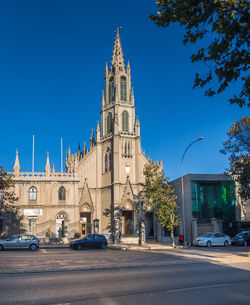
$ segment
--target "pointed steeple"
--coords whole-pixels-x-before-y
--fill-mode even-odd
[[[55,173],[55,168],[54,163],[53,161],[52,173]]]
[[[69,145],[68,152],[68,156],[72,155],[71,154],[70,150],[70,146]]]
[[[45,168],[46,176],[49,176],[50,174],[51,169],[50,168],[49,156],[49,152],[47,152],[47,159]]]
[[[18,150],[16,150],[16,157],[14,166],[13,170],[14,168],[14,174],[15,176],[19,176],[20,172],[20,167],[18,153],[19,155]]]
[[[78,145],[78,154],[80,154],[80,142]]]
[[[131,100],[132,101],[130,101],[133,106],[134,104],[134,95],[133,86],[131,89],[131,98],[130,96]]]
[[[74,175],[77,176],[78,174],[78,164],[77,159],[75,156],[74,163]]]
[[[97,121],[96,132],[96,142],[99,142],[100,140],[100,130],[99,121]]]
[[[92,127],[91,132],[90,143],[90,147],[91,149],[94,145],[94,132]]]
[[[104,94],[104,90],[102,90],[102,107],[106,106],[105,105],[105,99]]]
[[[127,69],[127,73],[130,75],[131,72],[130,63],[128,59]]]
[[[106,77],[107,76],[109,72],[108,67],[108,63],[106,61],[105,72]]]
[[[86,141],[84,141],[84,143],[83,154],[86,155]]]
[[[136,119],[135,130],[136,136],[140,137],[140,125],[139,118],[137,115]]]
[[[161,169],[163,170],[163,163],[161,159],[159,164]]]
[[[120,39],[119,30],[120,29],[118,26],[116,33],[115,43],[114,46],[112,60],[112,67],[116,69],[121,71],[125,71],[125,66],[124,61],[122,48]]]

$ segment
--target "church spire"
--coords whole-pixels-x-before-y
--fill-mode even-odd
[[[119,26],[116,31],[116,35],[114,47],[113,51],[112,62],[112,68],[116,68],[114,69],[115,71],[117,67],[118,70],[122,71],[125,71],[125,66],[124,61],[122,48],[120,38],[119,32],[120,28]]]

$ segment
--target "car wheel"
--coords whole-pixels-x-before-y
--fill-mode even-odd
[[[3,251],[4,249],[3,245],[0,245],[0,251]]]
[[[225,241],[224,244],[225,247],[228,247],[229,245],[228,241]]]
[[[77,244],[77,245],[76,249],[79,250],[83,249],[82,248],[80,244]]]
[[[101,247],[102,249],[106,249],[106,245],[104,244],[102,244]]]
[[[32,251],[36,251],[37,250],[37,246],[35,244],[31,244],[30,247],[31,252]]]
[[[211,241],[208,241],[206,245],[209,249],[211,246]]]
[[[245,248],[247,245],[247,240],[246,241],[245,239],[243,244]]]

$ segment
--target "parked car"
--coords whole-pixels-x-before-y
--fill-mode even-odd
[[[224,246],[226,247],[232,244],[231,243],[230,237],[222,233],[217,232],[215,233],[207,233],[200,236],[195,239],[194,238],[193,244],[196,246],[205,246],[209,247],[214,246]]]
[[[236,245],[245,246],[250,245],[250,231],[244,231],[240,233],[239,233],[235,236],[232,238],[231,237],[231,241],[232,245]]]
[[[14,249],[29,249],[32,251],[34,251],[38,249],[39,247],[39,240],[33,235],[14,235],[4,238],[6,239],[0,240],[0,252],[1,250]]]
[[[84,238],[73,241],[70,243],[70,247],[74,249],[80,250],[86,248],[99,248],[106,249],[106,248],[108,244],[105,236],[104,235],[96,234],[89,234]]]

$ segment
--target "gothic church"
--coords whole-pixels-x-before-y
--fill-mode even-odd
[[[144,180],[143,169],[148,160],[141,148],[140,125],[139,120],[135,113],[134,95],[131,83],[131,72],[129,63],[125,66],[120,38],[118,29],[116,34],[111,66],[106,65],[105,72],[105,90],[102,96],[101,115],[101,123],[97,122],[95,133],[92,128],[89,150],[84,142],[83,152],[79,149],[77,153],[71,153],[70,148],[67,152],[65,167],[67,172],[55,172],[55,167],[51,168],[48,153],[45,171],[41,173],[27,172],[21,172],[17,151],[14,169],[15,191],[18,198],[19,213],[23,215],[19,230],[26,233],[32,233],[39,237],[54,237],[58,238],[65,237],[72,238],[78,234],[83,235],[90,233],[103,233],[112,232],[113,236],[116,241],[127,236],[136,236],[138,215],[134,203],[134,195],[138,194],[142,187]],[[159,226],[152,211],[145,211],[145,225],[147,237],[155,237]],[[7,222],[4,227],[4,231],[14,230]]]

